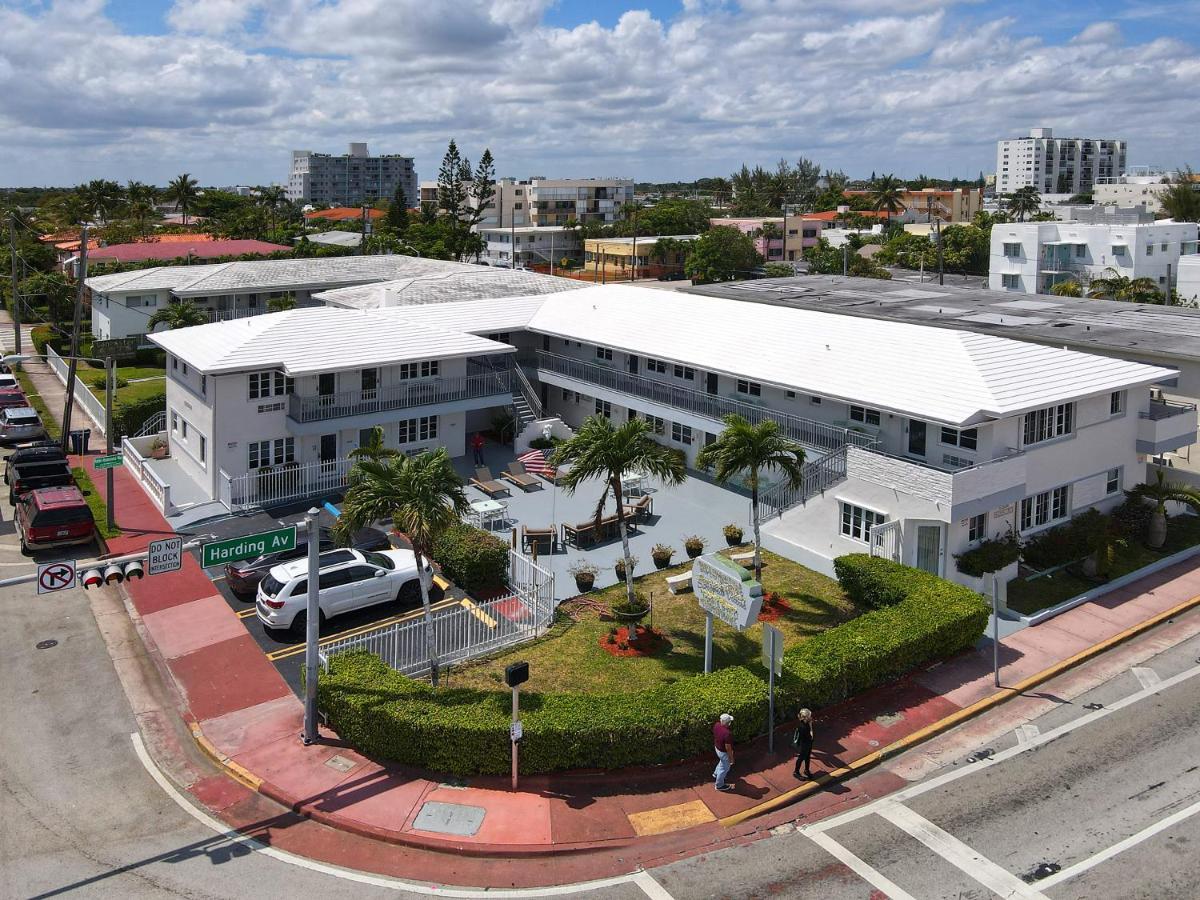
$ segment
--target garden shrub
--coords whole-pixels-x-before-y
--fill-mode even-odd
[[[1036,534],[1028,538],[1023,542],[1021,555],[1024,562],[1035,570],[1045,570],[1077,561],[1089,553],[1086,531],[1077,525],[1074,519],[1063,524]]]
[[[1127,496],[1125,500],[1112,511],[1112,516],[1117,528],[1126,539],[1144,539],[1149,529],[1150,520],[1154,512],[1154,504],[1135,496]]]
[[[631,694],[542,694],[526,691],[521,698],[523,730],[520,770],[527,774],[569,769],[651,765],[711,754],[713,723],[721,713],[732,713],[735,741],[750,740],[759,729],[768,698],[765,682],[743,667],[730,667],[709,675],[687,678]],[[397,673],[372,654],[359,651],[331,657],[328,674],[323,674],[318,685],[319,706],[340,736],[368,756],[457,775],[507,774],[510,770],[511,693],[470,689],[437,689]]]
[[[1012,530],[1004,535],[993,539],[984,540],[974,547],[956,556],[956,566],[959,572],[977,578],[983,577],[987,573],[996,572],[1015,562],[1020,558],[1021,548],[1019,538]]]
[[[440,564],[446,577],[463,589],[469,592],[489,591],[503,589],[507,583],[509,559],[507,543],[494,535],[461,522],[444,532],[435,542],[431,550],[433,558]]]
[[[36,351],[40,356],[45,354],[47,345],[57,348],[57,337],[52,326],[48,325],[40,325],[33,328],[30,333],[30,336]]]
[[[115,425],[114,431],[116,435],[135,435],[151,417],[165,410],[165,393],[139,399],[131,402],[123,401],[114,404],[113,417]]]
[[[928,580],[941,581],[937,576],[894,563],[890,560],[865,554],[849,554],[834,559],[835,575],[841,587],[856,605],[878,608],[892,606],[903,601],[911,591],[914,581]]]

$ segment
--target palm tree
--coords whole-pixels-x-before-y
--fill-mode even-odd
[[[279,297],[269,298],[267,305],[268,312],[279,312],[291,310],[297,307],[294,293],[288,292]]]
[[[1141,483],[1126,493],[1130,496],[1152,501],[1154,505],[1147,532],[1146,542],[1149,547],[1156,549],[1163,547],[1166,541],[1167,529],[1166,502],[1174,502],[1186,505],[1196,512],[1200,513],[1200,489],[1185,484],[1165,482],[1164,471],[1157,469],[1155,483]]]
[[[631,560],[622,489],[622,477],[627,473],[637,471],[658,479],[666,486],[680,485],[686,478],[686,466],[681,454],[654,441],[650,424],[642,419],[632,419],[618,426],[602,415],[593,415],[584,421],[573,436],[559,444],[552,457],[551,464],[556,467],[571,466],[558,481],[568,495],[573,494],[584,481],[599,479],[605,485],[595,508],[595,521],[599,524],[610,492],[614,500],[619,533],[622,544],[627,603],[632,609],[636,604],[633,583],[633,565]],[[636,640],[636,628],[630,628],[629,640]]]
[[[1041,207],[1041,196],[1033,185],[1027,185],[1020,188],[1009,197],[1007,204],[1007,211],[1011,214],[1016,216],[1018,221],[1024,222],[1027,215],[1033,215],[1039,212]]]
[[[372,427],[369,440],[349,452],[349,458],[368,460],[374,462],[379,462],[385,459],[398,458],[401,454],[398,449],[387,447],[384,440],[384,432],[381,426],[377,425]],[[355,474],[352,468],[351,475]]]
[[[194,208],[195,201],[198,196],[196,179],[190,177],[190,173],[183,173],[170,181],[163,195],[175,204],[176,210],[182,214],[183,224],[187,224],[188,213]]]
[[[1050,293],[1057,296],[1070,297],[1082,297],[1082,288],[1079,282],[1074,280],[1066,280],[1055,283],[1050,289]]]
[[[412,457],[403,455],[384,460],[359,459],[353,464],[351,481],[344,498],[340,517],[334,527],[334,537],[347,542],[354,533],[376,521],[390,518],[395,529],[409,537],[415,557],[424,617],[426,644],[433,686],[437,687],[439,674],[430,601],[432,570],[427,564],[431,548],[438,537],[458,522],[469,507],[461,478],[457,475],[445,448],[441,447]]]
[[[148,331],[152,331],[160,324],[166,324],[169,330],[190,327],[209,323],[209,319],[206,313],[190,301],[185,300],[180,302],[175,302],[157,310],[149,319],[146,326]]]
[[[1096,299],[1106,299],[1137,303],[1162,303],[1164,298],[1153,279],[1147,277],[1133,278],[1121,274],[1112,267],[1106,269],[1103,277],[1092,280],[1089,287],[1088,297]]]
[[[872,207],[875,211],[886,210],[886,225],[890,226],[890,220],[892,215],[905,209],[902,199],[905,189],[905,185],[893,175],[889,174],[880,177],[876,182],[870,193]]]
[[[109,219],[120,204],[122,199],[120,186],[114,181],[99,179],[95,179],[84,186],[79,190],[85,198],[89,208],[90,214],[96,216],[103,224],[107,224]]]
[[[259,189],[258,202],[267,212],[270,222],[270,230],[274,232],[276,225],[276,216],[279,209],[286,200],[286,193],[284,188],[278,185],[271,185]]]
[[[722,484],[738,474],[746,473],[751,495],[754,542],[754,568],[756,580],[761,580],[761,554],[759,500],[760,477],[763,472],[781,472],[791,488],[802,485],[805,454],[801,446],[781,433],[778,423],[768,419],[754,425],[740,415],[730,414],[724,418],[725,428],[715,441],[702,448],[697,458],[697,465],[704,470],[715,469],[716,480]]]

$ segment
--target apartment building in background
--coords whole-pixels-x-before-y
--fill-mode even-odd
[[[575,230],[562,225],[544,225],[540,226],[518,226],[505,228],[497,226],[480,226],[475,230],[485,242],[485,249],[479,260],[494,266],[508,267],[559,266],[563,259],[580,260],[581,242]]]
[[[1127,163],[1127,146],[1124,140],[1113,138],[1055,138],[1050,128],[1032,128],[1028,137],[1000,140],[997,144],[996,180],[995,192],[1000,195],[1011,194],[1024,186],[1032,186],[1041,194],[1058,194],[1071,195],[1091,192],[1094,185],[1102,179],[1111,179],[1125,174]]]
[[[623,219],[623,205],[633,202],[633,180],[621,178],[550,179],[537,176],[525,179],[501,178],[495,181],[495,195],[479,224],[478,228],[540,227],[565,225],[568,221],[610,224]],[[422,203],[437,203],[437,181],[425,181],[420,184],[419,196]]]
[[[654,278],[682,273],[686,254],[682,247],[659,253],[657,243],[660,239],[685,244],[696,240],[699,235],[677,235],[601,238],[591,238],[584,241],[584,272],[601,281],[628,281],[636,278]]]
[[[901,198],[903,210],[895,217],[905,222],[927,222],[935,220],[950,224],[970,223],[977,212],[983,210],[983,188],[962,187],[947,189],[932,188],[904,189]],[[870,196],[870,192],[846,190],[845,196]]]
[[[782,261],[784,257],[784,249],[785,239],[783,231],[784,217],[752,217],[750,218],[710,218],[710,224],[715,227],[720,226],[735,228],[754,239],[756,251],[767,261]],[[774,236],[765,235],[763,230],[771,230]]]
[[[1163,211],[1159,194],[1168,188],[1170,183],[1180,177],[1180,173],[1157,170],[1150,167],[1133,167],[1127,174],[1099,180],[1093,187],[1093,201],[1097,204],[1111,205],[1122,208],[1144,206],[1149,212],[1157,214]],[[1200,176],[1193,176],[1193,189],[1200,190]]]
[[[1118,275],[1132,279],[1149,278],[1164,295],[1178,283],[1180,256],[1195,252],[1198,226],[1194,223],[1166,221],[1144,224],[1088,224],[1078,221],[999,224],[993,227],[991,234],[989,288],[1031,294],[1048,294],[1058,282],[1075,281],[1086,287],[1092,280]]]
[[[391,200],[398,186],[402,187],[411,206],[418,196],[418,181],[413,158],[396,154],[369,156],[367,143],[350,143],[348,154],[338,155],[315,153],[309,150],[294,150],[286,189],[288,199],[298,203],[328,204],[332,206],[355,206],[381,199]]]

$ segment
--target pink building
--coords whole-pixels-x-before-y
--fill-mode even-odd
[[[760,255],[768,261],[782,261],[784,249],[783,217],[759,217],[757,218],[712,218],[709,223],[713,226],[733,227],[755,238],[755,246]],[[774,226],[777,237],[767,238],[760,233],[769,224]]]

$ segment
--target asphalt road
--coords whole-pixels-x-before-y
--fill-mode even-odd
[[[763,841],[652,870],[661,884],[674,898],[878,898],[986,898],[994,896],[1068,898],[1196,898],[1200,890],[1200,638],[1194,638],[1057,707],[1044,717],[960,756],[899,794],[823,822],[805,823]]]

